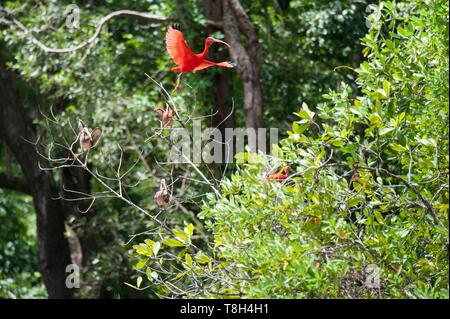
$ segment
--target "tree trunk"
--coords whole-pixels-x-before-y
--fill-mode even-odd
[[[70,230],[71,235],[69,238],[69,243],[71,252],[72,262],[76,261],[77,264],[83,267],[87,265],[88,260],[97,249],[97,246],[95,238],[98,234],[98,230],[90,227],[83,227],[83,235],[79,237],[75,230],[68,225],[67,226]],[[61,181],[64,189],[77,191],[86,194],[91,194],[90,181],[90,176],[84,169],[73,167],[61,168]],[[87,199],[85,200],[78,200],[74,202],[64,201],[63,204],[66,208],[66,211],[77,212],[86,212],[86,213],[79,214],[76,220],[84,225],[89,225],[91,219],[95,216],[95,212],[91,205],[91,199]],[[73,192],[64,191],[64,198],[78,199],[83,195],[73,193]]]
[[[218,127],[224,137],[224,128],[235,128],[235,120],[234,113],[232,113],[232,104],[229,98],[230,94],[230,84],[231,78],[230,73],[223,69],[222,72],[214,74],[213,85],[211,88],[211,95],[214,105],[213,111],[215,115],[213,118],[213,123],[214,127]],[[222,4],[221,0],[204,0],[204,6],[207,19],[216,23],[220,23],[223,15]],[[219,51],[214,54],[214,61],[224,61],[227,57],[228,53],[224,51]],[[211,34],[217,31],[217,28],[210,24],[208,26],[208,34]]]
[[[49,298],[71,298],[74,291],[66,287],[66,266],[71,263],[68,240],[64,237],[65,228],[64,223],[65,214],[62,203],[54,198],[58,198],[58,191],[53,182],[53,177],[50,171],[44,171],[39,168],[38,161],[44,167],[47,163],[39,158],[34,145],[28,142],[35,142],[37,137],[27,113],[14,85],[15,79],[13,74],[7,70],[0,58],[0,138],[6,143],[21,167],[23,174],[28,185],[30,194],[33,198],[36,213],[39,263],[40,269]]]
[[[244,95],[244,111],[246,119],[246,126],[250,128],[260,128],[264,126],[263,115],[263,105],[260,78],[261,61],[260,56],[260,48],[256,32],[251,22],[249,17],[238,0],[222,0],[223,12],[223,27],[226,40],[231,46],[230,51],[232,58],[238,63],[237,70],[240,76],[243,87]],[[241,32],[245,35],[248,41],[247,47],[243,45],[240,38]]]
[[[214,74],[213,82],[209,94],[213,104],[213,109],[212,126],[217,128],[220,130],[223,140],[225,137],[225,128],[235,128],[235,115],[232,101],[230,97],[230,83],[232,79],[230,70],[222,70]],[[219,30],[216,26],[221,24],[222,16],[223,18],[222,1],[220,0],[204,0],[204,5],[205,13],[207,20],[214,23],[209,23],[207,29],[209,35]],[[224,144],[219,145],[222,149],[222,161],[224,161],[230,156],[234,156],[235,151],[234,142],[236,141],[230,141],[228,145]],[[213,51],[211,60],[216,61],[224,61],[229,58],[229,52],[223,50],[221,51]],[[234,154],[228,155],[229,150],[232,150]]]

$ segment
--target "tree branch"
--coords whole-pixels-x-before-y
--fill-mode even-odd
[[[27,194],[31,194],[31,190],[25,178],[14,176],[10,174],[6,173],[0,173],[0,188],[3,188],[20,192]]]
[[[425,209],[429,212],[436,223],[441,226],[444,227],[443,223],[441,222],[432,206],[429,201],[427,201],[423,195],[411,184],[407,181],[401,177],[385,169],[381,168],[377,168],[367,167],[357,166],[357,168],[359,168],[371,171],[378,171],[393,178],[394,178],[406,186],[406,188],[416,194],[420,201],[423,205]]]
[[[239,27],[244,34],[248,37],[251,42],[257,41],[256,31],[250,21],[249,17],[242,6],[239,0],[228,0],[228,2],[230,6],[233,11],[239,26]]]
[[[163,17],[148,13],[129,10],[118,10],[110,13],[103,18],[102,19],[96,29],[95,33],[87,40],[83,42],[76,46],[67,48],[55,48],[49,47],[43,43],[38,40],[33,34],[31,30],[27,28],[19,21],[15,17],[10,17],[8,21],[9,21],[15,25],[30,37],[31,41],[40,48],[47,53],[68,53],[76,51],[94,43],[99,36],[103,28],[109,20],[119,17],[123,16],[136,18],[140,18],[156,22],[166,23],[171,21]],[[0,7],[0,12],[4,12],[7,16],[11,14],[3,8]]]
[[[223,24],[221,22],[212,20],[207,20],[207,24],[208,26],[216,29],[222,31],[223,29]]]

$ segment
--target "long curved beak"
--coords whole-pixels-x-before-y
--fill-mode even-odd
[[[221,43],[229,47],[231,46],[227,43],[221,40],[217,39],[211,37],[211,39],[215,42]]]

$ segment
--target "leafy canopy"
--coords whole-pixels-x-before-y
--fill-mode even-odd
[[[208,248],[196,253],[193,259],[188,243],[191,237],[187,229],[174,231],[173,236],[165,240],[162,250],[179,252],[177,257],[184,270],[179,270],[176,279],[185,278],[179,286],[187,296],[266,298],[377,298],[448,298],[448,56],[448,4],[444,1],[382,2],[378,8],[381,15],[374,20],[368,33],[363,39],[365,60],[358,69],[358,88],[356,92],[346,85],[324,96],[326,102],[319,105],[315,113],[304,103],[287,137],[275,147],[273,157],[248,153],[239,155],[249,161],[222,183],[222,197],[209,195],[199,215],[214,238]],[[289,164],[294,172],[282,183],[267,180],[266,169]],[[144,254],[140,248],[135,247],[137,254]]]

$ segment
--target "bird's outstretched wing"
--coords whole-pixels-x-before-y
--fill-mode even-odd
[[[194,72],[210,67],[215,65],[215,63],[210,61],[205,60],[203,61],[193,70]]]
[[[183,37],[183,33],[174,26],[170,26],[166,34],[166,46],[167,50],[174,61],[177,65],[181,65],[183,62],[183,60],[188,60],[193,58],[194,54],[187,44]]]
[[[193,71],[195,72],[212,66],[216,66],[228,68],[232,68],[236,66],[237,65],[235,62],[231,61],[220,62],[218,63],[206,60],[203,60]]]
[[[100,138],[102,133],[101,129],[97,127],[91,132],[92,142],[92,146],[96,146]]]

